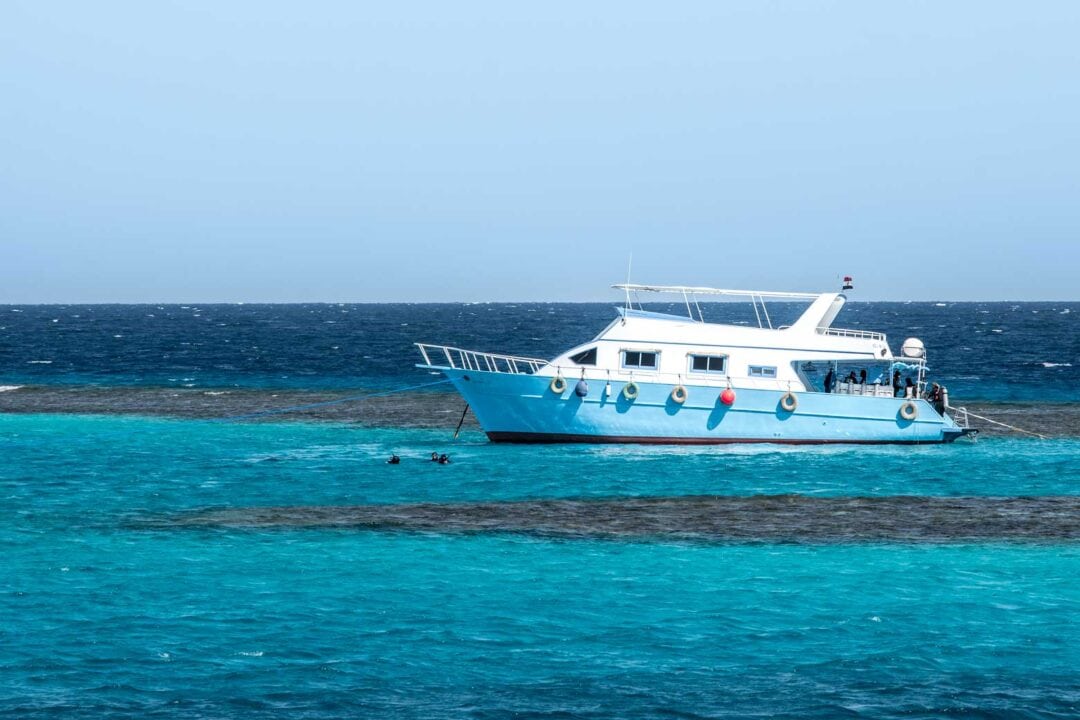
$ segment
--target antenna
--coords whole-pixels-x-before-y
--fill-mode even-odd
[[[627,274],[627,280],[625,292],[625,296],[626,308],[627,310],[631,309],[630,292],[630,283],[632,264],[632,259],[633,255],[631,249],[629,256]]]

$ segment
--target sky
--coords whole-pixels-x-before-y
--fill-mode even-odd
[[[1080,3],[931,2],[427,3],[220,1],[52,2],[8,0],[0,13],[0,302],[295,302],[615,300],[633,254],[633,282],[802,291],[834,290],[841,274],[856,276],[856,300],[1076,300],[1080,291]]]

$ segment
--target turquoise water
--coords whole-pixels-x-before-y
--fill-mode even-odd
[[[447,431],[365,429],[344,425],[287,423],[251,425],[155,419],[0,415],[0,714],[12,717],[583,717],[587,718],[788,716],[793,717],[1071,717],[1080,712],[1080,547],[1074,539],[940,543],[795,543],[681,542],[645,537],[627,540],[561,539],[506,532],[391,532],[354,529],[196,527],[145,523],[218,508],[645,496],[792,494],[798,496],[1076,496],[1080,441],[989,440],[943,448],[688,448],[490,445],[474,434],[451,446]],[[424,460],[431,450],[451,452],[454,463],[443,467]],[[394,450],[405,458],[399,467],[382,462]]]

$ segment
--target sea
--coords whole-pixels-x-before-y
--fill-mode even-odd
[[[416,341],[547,358],[591,338],[615,317],[611,304],[0,305],[0,717],[21,718],[939,718],[1074,718],[1080,709],[1080,303],[886,303],[852,302],[836,324],[925,341],[931,378],[948,386],[952,402],[1045,438],[988,425],[978,440],[920,447],[494,445],[469,418],[454,439],[464,404],[435,373],[417,367]],[[701,306],[706,320],[757,324],[750,308],[720,302]],[[773,325],[791,322],[798,310],[780,303],[768,306]],[[450,464],[431,463],[431,452],[449,454]]]

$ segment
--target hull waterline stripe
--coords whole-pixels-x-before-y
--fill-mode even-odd
[[[848,439],[722,438],[712,438],[698,437],[694,438],[637,436],[610,436],[574,434],[489,431],[486,436],[493,442],[532,444],[564,444],[568,443],[589,444],[647,444],[670,445],[712,445],[745,444],[820,445],[924,445],[950,443],[965,433],[946,431],[942,438],[937,440],[868,440]]]

